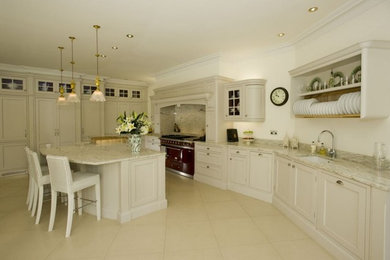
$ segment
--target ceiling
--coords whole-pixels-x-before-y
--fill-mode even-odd
[[[237,53],[251,49],[269,48],[286,44],[331,15],[352,0],[163,0],[68,0],[64,1],[42,0],[1,0],[0,17],[0,63],[30,66],[55,69],[59,69],[59,55],[58,46],[64,46],[64,70],[70,70],[70,41],[67,36],[74,36],[75,71],[92,75],[96,74],[95,43],[95,31],[92,25],[97,24],[101,26],[99,33],[99,52],[108,56],[101,60],[100,74],[122,79],[150,81],[155,73],[197,58],[217,54]],[[306,11],[313,6],[318,6],[319,10],[313,14]],[[281,38],[276,35],[282,31],[287,35]],[[125,36],[130,33],[136,36],[130,39]],[[117,46],[119,50],[113,50],[111,46]]]

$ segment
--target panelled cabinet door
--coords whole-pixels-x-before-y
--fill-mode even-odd
[[[275,159],[275,195],[281,199],[283,201],[289,205],[291,205],[294,191],[294,180],[293,175],[291,171],[291,161],[288,160],[283,158],[277,157]]]
[[[306,218],[313,223],[315,223],[315,217],[317,200],[317,174],[315,170],[300,164],[293,162],[292,166],[295,180],[295,185],[294,208],[302,215]]]
[[[363,185],[348,181],[325,174],[320,174],[319,183],[319,210],[319,229],[338,242],[360,258],[364,258],[364,251],[366,231],[366,219],[368,188]]]
[[[229,161],[229,170],[228,168],[230,180],[233,183],[243,185],[247,185],[247,169],[248,161],[246,156],[240,156],[236,155],[234,156],[230,156]]]
[[[147,114],[147,110],[146,103],[142,102],[139,102],[135,103],[130,103],[129,106],[130,104],[129,110],[130,112],[134,111],[138,114],[139,114],[143,112]],[[149,119],[150,121],[150,118]]]
[[[115,129],[117,126],[116,118],[119,116],[118,111],[118,106],[117,102],[111,101],[106,101],[104,105],[104,130],[105,134],[113,134],[115,133]],[[120,112],[123,113],[123,112],[124,111]]]
[[[13,171],[21,170],[25,170],[27,167],[27,161],[26,154],[24,148],[26,144],[24,143],[20,143],[22,144],[4,144],[3,147],[3,170]]]
[[[250,119],[261,120],[265,118],[265,108],[264,104],[265,100],[265,88],[264,86],[254,85],[246,85],[245,88],[245,111],[244,118],[246,119]]]
[[[27,124],[27,102],[25,97],[5,97],[0,98],[2,99],[2,111],[1,109],[2,115],[1,114],[2,122],[2,135],[1,139],[8,140],[25,140],[26,138]]]
[[[225,89],[225,103],[226,101],[225,110],[225,118],[228,119],[241,118],[242,116],[242,105],[243,103],[242,88],[238,87],[229,87]]]
[[[217,121],[216,116],[216,112],[213,110],[207,110],[206,113],[206,129],[205,129],[207,141],[216,141],[217,132],[217,127],[216,125]]]
[[[57,145],[57,138],[58,134],[57,125],[57,107],[55,99],[36,99],[36,124],[38,140],[38,148],[42,145],[47,144]]]
[[[267,192],[272,192],[272,155],[264,153],[256,152],[250,152],[250,156],[249,161],[250,159],[249,172],[249,186],[255,189]]]
[[[139,206],[158,200],[158,161],[155,159],[146,159],[144,160],[130,161],[130,179],[131,185],[130,189],[131,195],[131,207]]]
[[[57,106],[59,115],[58,128],[59,145],[64,145],[71,144],[75,143],[76,139],[76,107],[74,103],[70,104],[69,104],[62,106]]]
[[[81,104],[82,130],[82,135],[83,139],[87,139],[91,137],[97,136],[101,136],[102,135],[101,130],[102,118],[103,120],[101,113],[101,106],[102,106],[101,102],[92,102],[87,100],[83,100]]]

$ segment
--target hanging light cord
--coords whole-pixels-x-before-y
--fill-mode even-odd
[[[74,79],[74,66],[75,62],[74,62],[73,47],[73,42],[75,38],[76,37],[71,37],[73,36],[69,37],[71,40],[71,63],[70,61],[72,68],[72,82]]]
[[[96,53],[95,55],[97,59],[97,77],[99,74],[99,57],[100,55],[98,49],[98,29],[101,27],[96,25],[95,24],[96,34]]]

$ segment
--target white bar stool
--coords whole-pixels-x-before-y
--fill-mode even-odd
[[[31,150],[29,150],[28,155],[29,153],[30,161],[32,164],[32,169],[33,191],[34,189],[33,196],[33,203],[31,216],[34,216],[36,212],[36,219],[35,224],[39,224],[40,219],[42,210],[44,191],[44,185],[49,185],[50,183],[50,178],[48,172],[42,172],[42,170],[38,157],[37,153]]]
[[[100,188],[100,178],[99,174],[83,172],[76,172],[72,173],[70,167],[69,162],[67,157],[49,155],[46,157],[49,169],[52,193],[51,208],[49,228],[52,232],[54,224],[56,211],[57,197],[57,192],[67,193],[68,197],[68,212],[66,232],[65,237],[69,237],[70,236],[73,217],[73,212],[75,208],[74,193],[77,192],[78,198],[78,211],[80,216],[82,212],[81,207],[81,190],[94,186],[95,186],[96,204],[96,212],[97,220],[101,220],[101,211]]]

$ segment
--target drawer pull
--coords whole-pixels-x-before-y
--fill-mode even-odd
[[[260,154],[259,152],[258,156],[262,156],[261,152]]]
[[[237,154],[239,154],[239,151],[236,151]]]
[[[210,150],[210,148],[208,147],[205,149]]]
[[[207,164],[206,168],[209,169],[210,168]]]
[[[208,152],[207,155],[210,155]]]
[[[295,165],[292,165],[292,168],[295,168]]]
[[[229,159],[232,160],[232,158]]]
[[[339,180],[337,180],[336,183],[340,185],[343,185],[343,181]]]
[[[288,166],[291,166],[291,163],[288,163]]]

